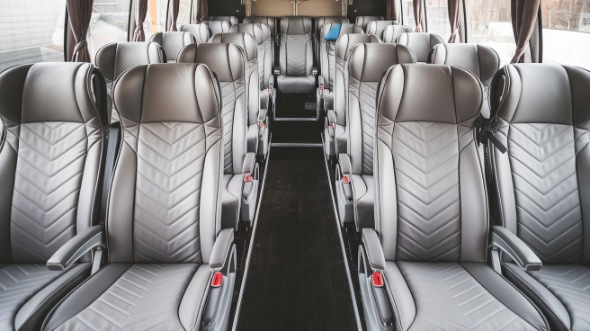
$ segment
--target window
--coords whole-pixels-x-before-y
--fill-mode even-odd
[[[516,47],[513,34],[511,19],[511,7],[510,0],[465,0],[466,13],[467,17],[467,34],[468,42],[490,46],[496,50],[500,57],[502,65],[510,63],[515,51]]]
[[[402,0],[402,18],[403,24],[409,26],[409,27],[414,28],[416,24],[414,17],[413,0]]]
[[[428,32],[435,33],[441,36],[444,40],[448,40],[451,35],[450,23],[448,15],[448,0],[426,0],[426,15]]]
[[[65,0],[0,0],[0,71],[16,65],[40,62],[55,62],[64,60],[64,51],[63,47],[65,15]]]
[[[130,0],[94,0],[93,8],[93,12],[89,26],[88,35],[88,45],[90,54],[93,61],[96,53],[103,45],[113,42],[120,42],[128,40],[128,26],[129,20]]]
[[[144,29],[146,38],[146,42],[150,38],[152,34],[166,31],[166,25],[168,10],[168,0],[148,0],[148,9],[146,19],[144,22]]]
[[[191,0],[180,0],[179,13],[177,20],[177,29],[180,30],[180,27],[185,24],[190,24],[191,4]]]
[[[543,62],[548,63],[558,63],[576,65],[590,69],[590,1],[584,0],[543,0],[542,5],[543,45]]]

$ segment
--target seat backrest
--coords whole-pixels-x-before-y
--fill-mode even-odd
[[[414,55],[407,47],[401,45],[377,43],[358,44],[351,50],[348,62],[348,104],[346,113],[347,148],[351,161],[352,173],[360,175],[373,175],[373,140],[375,133],[376,102],[378,86],[383,75],[392,65],[417,62]]]
[[[205,24],[185,24],[181,26],[180,31],[189,32],[194,36],[196,44],[197,43],[201,43],[208,42],[209,38],[211,37],[209,27]]]
[[[248,66],[246,71],[248,104],[248,123],[249,125],[257,123],[257,118],[260,107],[260,102],[259,95],[260,91],[258,66],[257,45],[255,40],[250,34],[244,33],[228,33],[224,34],[219,34],[213,37],[211,41],[213,43],[229,43],[239,46],[245,53]]]
[[[230,25],[227,21],[219,20],[211,20],[207,21],[203,21],[202,23],[207,25],[209,29],[209,36],[213,36],[220,33],[228,33],[231,27],[231,23]]]
[[[500,57],[493,48],[483,45],[458,43],[444,44],[439,44],[434,47],[430,57],[430,63],[437,64],[442,64],[461,67],[468,70],[481,80],[484,90],[484,100],[481,113],[487,119],[490,113],[489,96],[489,90],[492,79],[500,66]]]
[[[257,49],[257,64],[259,87],[268,86],[268,81],[271,74],[272,74],[271,53],[270,49],[271,45],[271,35],[267,29],[268,27],[263,24],[255,23],[243,23],[234,25],[229,31],[233,33],[236,32],[249,34],[255,38]]]
[[[0,197],[0,264],[17,263],[34,263],[43,264],[66,242],[80,232],[97,223],[98,216],[104,139],[104,124],[106,120],[106,89],[100,72],[88,63],[41,63],[10,68],[0,74],[0,166],[0,182],[2,186]]]
[[[367,26],[370,22],[375,21],[379,21],[384,20],[384,17],[382,16],[357,16],[356,19],[355,23],[360,26],[363,30],[364,31],[366,31]]]
[[[588,147],[590,134],[590,72],[579,67],[550,64],[514,64],[503,67],[494,80],[491,93],[492,115],[497,117],[499,128],[496,136],[509,150],[504,154],[491,147],[491,153],[497,196],[494,219],[520,237],[547,264],[590,264],[590,258],[590,187],[588,181],[590,170],[590,151]]]
[[[386,43],[397,43],[399,37],[403,34],[412,32],[412,28],[408,26],[404,25],[399,25],[395,24],[397,25],[390,25],[386,26],[382,34],[382,36],[381,40]]]
[[[398,25],[397,21],[391,20],[377,20],[379,21],[374,21],[370,22],[367,26],[366,31],[367,34],[371,34],[376,36],[381,40],[383,40],[383,33],[385,29],[389,26],[396,25]]]
[[[380,85],[377,103],[377,130],[374,147],[375,191],[375,221],[386,260],[433,262],[484,262],[486,257],[489,224],[482,151],[475,138],[475,124],[482,102],[482,88],[477,77],[462,68],[428,64],[395,65],[385,75]]]
[[[264,17],[260,16],[262,17],[248,17],[244,18],[243,23],[261,23],[265,24],[269,27],[272,37],[274,37],[275,36],[277,32],[276,19],[275,17]]]
[[[220,201],[219,194],[222,168],[221,161],[222,148],[219,92],[214,77],[206,66],[193,64],[157,64],[136,67],[124,73],[114,86],[114,103],[121,116],[122,134],[110,192],[107,225],[110,261],[114,263],[208,263],[214,241],[220,229]],[[200,85],[195,88],[195,81]]]
[[[349,23],[348,19],[344,17],[328,16],[322,17],[313,17],[313,32],[314,46],[316,61],[319,65],[321,56],[320,52],[321,44],[323,37],[322,30],[325,24],[336,23],[345,24]]]
[[[398,39],[397,43],[401,44],[406,46],[412,50],[416,56],[418,62],[424,63],[428,61],[429,56],[434,46],[444,42],[442,38],[438,35],[433,33],[425,33],[412,32],[408,33],[403,33]]]
[[[159,32],[152,35],[149,42],[154,42],[158,44],[163,48],[166,60],[166,62],[171,63],[175,62],[177,56],[180,50],[186,46],[186,45],[196,43],[194,36],[189,32]]]
[[[326,89],[333,91],[334,81],[335,81],[336,59],[335,48],[336,50],[336,41],[329,41],[324,39],[324,37],[336,23],[326,23],[322,28],[320,35],[320,72],[324,79]],[[364,33],[358,25],[346,23],[341,25],[340,36],[350,33]]]
[[[215,75],[220,86],[223,141],[224,147],[224,174],[241,174],[243,161],[247,150],[247,140],[246,136],[248,125],[247,99],[246,88],[248,80],[246,76],[247,65],[246,56],[242,48],[236,45],[227,43],[204,43],[186,46],[179,54],[176,62],[183,63],[196,63],[205,64]]]
[[[306,76],[311,75],[313,64],[312,23],[310,18],[306,17],[285,17],[280,19],[280,49],[279,60],[281,73],[287,76]]]
[[[235,16],[209,16],[208,19],[210,21],[224,21],[231,25],[238,24],[239,22],[238,18]]]

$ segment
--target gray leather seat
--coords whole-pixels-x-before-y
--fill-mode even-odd
[[[438,35],[433,33],[427,33],[412,32],[408,33],[404,33],[398,38],[397,43],[404,45],[412,50],[416,56],[418,62],[424,63],[428,62],[429,56],[434,46],[435,46],[444,42],[442,38]]]
[[[478,117],[483,97],[482,87],[477,78],[464,69],[439,65],[414,64],[393,66],[384,76],[378,94],[374,157],[376,206],[375,211],[376,229],[363,229],[360,251],[359,277],[364,310],[369,329],[378,329],[381,321],[398,330],[547,330],[546,321],[535,306],[521,293],[485,263],[487,258],[489,227],[488,209],[482,149],[475,139],[475,122]]]
[[[383,75],[390,67],[396,64],[416,62],[414,55],[409,49],[402,45],[371,43],[358,45],[352,48],[348,62],[347,90],[344,134],[346,141],[346,151],[339,150],[339,168],[336,175],[336,196],[339,215],[342,222],[354,221],[357,229],[374,226],[373,141],[375,133],[376,100],[378,86]]]
[[[121,117],[122,137],[111,189],[106,227],[109,252],[109,263],[66,297],[52,312],[44,324],[44,330],[131,329],[191,330],[209,322],[220,329],[227,328],[229,308],[235,279],[235,248],[233,244],[234,229],[222,229],[218,211],[220,198],[219,185],[222,174],[222,156],[223,150],[219,93],[214,77],[205,66],[192,64],[157,64],[133,68],[122,75],[115,86],[114,100]],[[221,272],[222,282],[221,287],[210,286],[212,275]],[[216,300],[219,304],[216,309],[207,304]],[[199,82],[199,89],[194,88],[194,81]]]
[[[164,51],[166,62],[170,63],[174,63],[176,60],[176,58],[181,49],[190,44],[196,43],[195,37],[189,32],[159,32],[152,35],[149,42],[154,42],[160,45]]]
[[[267,26],[271,35],[271,42],[270,47],[272,56],[271,59],[271,68],[275,68],[275,53],[276,53],[275,49],[279,44],[279,40],[277,28],[277,19],[274,17],[264,17],[245,17],[242,23],[258,23]]]
[[[219,34],[213,37],[211,43],[230,43],[239,46],[244,50],[248,64],[246,72],[247,81],[248,111],[248,130],[247,136],[248,146],[247,150],[256,153],[261,156],[267,156],[269,145],[269,133],[267,127],[268,122],[266,109],[262,107],[262,103],[259,96],[259,78],[257,49],[258,49],[255,39],[249,33],[228,33],[226,34]]]
[[[258,186],[258,169],[256,163],[256,150],[248,150],[248,120],[247,85],[250,80],[246,77],[247,65],[245,51],[235,44],[223,43],[205,44],[189,45],[181,51],[177,60],[181,63],[198,63],[205,64],[215,74],[220,86],[221,99],[222,105],[221,109],[223,129],[224,159],[224,166],[221,198],[223,203],[222,214],[222,223],[223,228],[237,227],[240,219],[249,222],[253,220],[257,198]],[[251,175],[250,180],[246,183],[246,176]]]
[[[198,43],[203,43],[208,42],[211,36],[210,37],[210,32],[209,27],[205,24],[185,24],[181,26],[180,31],[186,32],[190,32],[193,36],[195,38],[195,42]]]
[[[386,43],[397,43],[399,37],[403,34],[412,32],[412,28],[408,26],[404,25],[389,25],[387,26],[386,26],[382,34],[382,36],[381,40]]]
[[[320,74],[318,77],[318,86],[316,99],[318,113],[321,109],[328,110],[333,110],[333,89],[335,81],[336,63],[336,57],[335,53],[336,45],[336,41],[329,41],[324,39],[325,36],[336,23],[326,23],[322,28],[320,36]],[[364,33],[358,25],[345,23],[341,25],[340,36],[351,33]]]
[[[91,267],[88,255],[65,271],[52,271],[46,265],[54,253],[71,239],[96,223],[104,140],[103,124],[106,120],[106,90],[100,74],[92,65],[80,63],[42,63],[15,67],[4,71],[0,76],[0,180],[3,192],[0,197],[0,330],[39,330],[46,313],[67,293],[90,275]]]
[[[363,43],[375,43],[379,42],[376,37],[366,34],[349,33],[347,34],[341,34],[335,45],[335,66],[334,75],[332,108],[327,108],[327,116],[324,131],[324,150],[327,156],[331,158],[335,157],[339,153],[345,153],[347,150],[347,139],[345,127],[346,123],[346,114],[348,86],[347,84],[348,78],[348,61],[350,53],[354,46]],[[359,30],[358,26],[354,25],[352,30]]]
[[[283,17],[280,22],[280,49],[279,58],[280,72],[277,81],[278,89],[282,92],[288,94],[307,94],[313,92],[315,88],[315,78],[313,74],[313,55],[312,22],[310,18],[304,17]]]
[[[224,21],[231,25],[238,24],[239,22],[238,18],[235,16],[209,16],[208,19],[210,21]]]
[[[118,114],[113,106],[112,99],[112,87],[115,80],[125,71],[136,66],[149,64],[164,63],[166,62],[163,50],[161,46],[154,42],[123,42],[121,43],[112,43],[104,46],[97,51],[94,62],[95,66],[99,68],[103,74],[106,80],[108,96],[108,109],[112,108],[111,113],[111,122],[119,122]]]
[[[207,20],[209,21],[204,21],[200,24],[206,24],[209,29],[209,36],[213,36],[220,33],[228,33],[231,27],[231,24],[224,20]]]
[[[374,35],[378,38],[383,41],[384,32],[387,27],[395,25],[398,25],[397,21],[391,20],[379,20],[375,21],[370,21],[366,28],[366,33]]]
[[[492,79],[500,66],[500,58],[496,51],[492,48],[487,46],[473,44],[455,43],[450,44],[439,44],[434,47],[430,56],[430,63],[437,64],[442,64],[461,67],[468,70],[481,80],[484,88],[484,100],[481,112],[482,117],[489,118],[490,112],[489,91]]]
[[[384,17],[382,16],[357,16],[356,19],[355,24],[359,25],[363,30],[364,31],[366,31],[367,26],[370,22],[375,21],[379,21],[384,20]]]
[[[503,273],[537,304],[544,312],[555,330],[590,330],[590,257],[588,245],[590,239],[588,210],[590,158],[588,147],[590,131],[590,72],[582,68],[549,64],[516,64],[506,66],[500,71],[492,86],[492,112],[498,125],[497,137],[507,148],[505,155],[490,145],[492,169],[495,179],[494,189],[496,198],[493,203],[496,221],[526,244],[542,265],[541,269],[525,271],[514,262],[507,259],[503,266]]]
[[[314,48],[315,52],[314,53],[316,66],[321,72],[320,63],[321,59],[321,55],[320,46],[323,40],[322,36],[323,36],[322,30],[325,24],[339,23],[342,24],[348,24],[349,22],[348,18],[343,17],[329,16],[322,17],[313,17],[313,32]]]

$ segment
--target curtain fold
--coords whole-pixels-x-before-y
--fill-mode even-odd
[[[417,32],[422,32],[423,30],[423,25],[422,20],[424,15],[423,14],[423,0],[413,0],[413,6],[415,22],[415,27],[414,31]]]
[[[451,35],[448,41],[449,43],[453,43],[460,42],[460,14],[461,0],[448,0],[448,15],[451,27]]]
[[[524,62],[524,56],[526,52],[537,22],[537,18],[541,1],[542,0],[517,0],[512,2],[512,21],[514,37],[515,37],[516,47],[515,53],[511,61],[513,63]]]
[[[169,20],[168,31],[177,31],[177,21],[179,13],[180,0],[170,0]]]
[[[398,20],[399,17],[398,12],[398,5],[397,7],[398,1],[396,0],[387,0],[386,17],[387,20]]]
[[[90,62],[90,56],[87,41],[87,35],[93,9],[93,0],[67,0],[66,4],[70,27],[73,37],[75,45],[70,60],[72,62]]]
[[[208,0],[194,0],[198,2],[197,3],[195,15],[195,19],[196,23],[200,23],[207,20],[208,16]]]
[[[143,22],[144,22],[147,14],[148,6],[148,0],[137,0],[136,2],[134,15],[135,19],[135,27],[133,37],[133,42],[141,42],[145,41],[145,34],[143,26]]]

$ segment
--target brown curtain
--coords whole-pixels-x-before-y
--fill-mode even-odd
[[[451,35],[448,41],[449,43],[453,43],[460,42],[460,14],[461,0],[448,0],[448,15],[451,27]]]
[[[195,0],[197,3],[195,16],[196,20],[193,20],[197,22],[195,23],[200,23],[206,20],[207,20],[208,14],[208,0]]]
[[[397,7],[398,1],[396,0],[387,0],[386,19],[389,20],[398,20],[399,16],[398,15],[398,5]]]
[[[133,42],[141,42],[145,41],[145,34],[143,26],[143,22],[144,22],[147,14],[148,6],[148,0],[137,0],[135,7],[135,27],[133,37]]]
[[[180,0],[170,0],[169,20],[168,31],[177,31],[177,20],[179,13]]]
[[[71,56],[70,61],[75,62],[90,62],[90,55],[88,50],[87,35],[93,9],[93,0],[67,0],[66,4],[69,20],[70,27],[75,45]]]
[[[423,30],[422,20],[423,18],[423,0],[413,0],[413,6],[415,22],[415,32],[422,32]]]
[[[517,0],[512,2],[512,22],[514,35],[516,43],[516,50],[511,62],[512,63],[524,62],[524,56],[535,28],[541,0]]]

